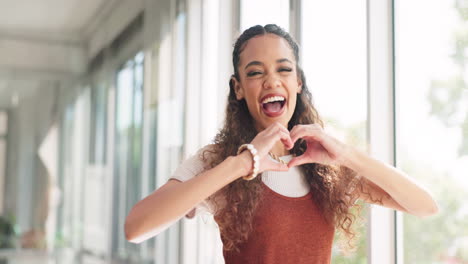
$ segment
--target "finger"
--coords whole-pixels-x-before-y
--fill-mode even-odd
[[[280,124],[278,126],[280,130],[288,134],[290,133],[288,129],[281,124],[277,123]]]
[[[273,162],[268,162],[268,165],[266,165],[270,168],[266,170],[277,171],[288,171],[289,169],[288,165],[286,164],[279,163]]]
[[[288,150],[294,147],[294,144],[289,134],[283,131],[282,131],[278,133],[279,138]]]
[[[291,129],[290,133],[294,133],[298,131],[298,130],[309,129],[316,130],[320,130],[320,127],[318,125],[314,124],[306,124],[308,125],[298,124],[300,125],[296,125]]]
[[[290,136],[294,143],[300,138],[306,135],[307,135],[307,126],[303,125],[296,125],[290,132]]]
[[[275,131],[280,128],[284,128],[285,127],[278,122],[274,122],[276,123],[273,123],[264,130],[265,131]]]
[[[299,166],[303,164],[309,163],[313,163],[305,157],[301,155],[302,156],[295,157],[289,161],[288,165],[287,163],[288,168],[293,168],[291,167]]]
[[[311,129],[305,126],[301,126],[303,127],[298,127],[295,131],[291,132],[290,135],[292,142],[294,143],[300,138],[311,137],[318,141],[320,141],[320,131],[317,129]]]
[[[293,143],[294,145],[296,142],[299,138],[300,137],[293,138],[293,135],[296,135],[298,132],[299,131],[303,129],[303,125],[298,125],[294,126],[290,132],[290,136]]]
[[[293,133],[301,127],[304,125],[296,125],[290,130],[290,134]]]
[[[278,123],[275,123],[269,127],[268,132],[269,133],[273,134],[279,132],[279,131],[289,134],[290,132],[282,125]]]
[[[288,130],[285,131],[281,129],[277,129],[269,135],[274,141],[274,143],[279,140],[284,141],[283,143],[288,146],[293,144]]]

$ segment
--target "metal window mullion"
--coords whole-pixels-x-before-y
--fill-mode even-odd
[[[113,154],[116,147],[115,135],[116,133],[116,91],[114,74],[110,74],[109,77],[107,92],[106,96],[107,102],[106,106],[107,110],[106,115],[106,127],[109,129],[106,129],[106,152],[109,153],[105,156],[106,172],[106,181],[108,185],[106,192],[106,200],[109,201],[109,205],[106,209],[106,219],[104,220],[107,225],[107,254],[106,256],[108,261],[112,260],[114,246],[113,245],[113,234],[116,226],[113,212],[116,208],[117,200],[115,199],[118,193],[115,187],[117,179],[115,179],[115,161],[116,155]],[[108,61],[106,61],[106,69],[108,69]]]
[[[0,160],[1,158],[0,163],[3,163],[3,168],[0,167],[0,191],[5,192],[6,175],[7,169],[6,171],[7,160],[8,144],[6,134],[0,136],[0,143],[4,141],[4,147],[3,152],[0,148]],[[3,194],[1,195],[0,196],[0,214],[4,214],[4,207],[5,195]]]
[[[394,136],[395,140],[394,145],[394,165],[398,167],[397,150],[397,140],[399,140],[397,130],[397,116],[398,110],[397,105],[398,91],[396,85],[396,36],[395,28],[396,23],[395,14],[396,6],[399,2],[392,0],[392,8],[391,12],[392,20],[393,45],[392,49],[393,53],[393,88],[393,95],[394,113],[395,111],[394,120]],[[404,252],[403,221],[403,213],[396,211],[395,214],[395,256],[396,260],[395,263],[402,264],[404,263]]]
[[[379,1],[375,1],[367,0],[367,16],[368,50],[368,63],[367,67],[368,79],[368,133],[369,151],[370,155],[384,162],[395,165],[395,108],[394,101],[393,32],[393,0]],[[375,264],[392,264],[396,263],[395,230],[395,211],[378,206],[372,206],[369,215],[368,236],[369,240],[368,247],[368,263]]]
[[[302,44],[301,34],[302,24],[302,1],[304,0],[288,0],[290,1],[289,20],[289,31],[291,35],[295,38],[296,42],[300,45]],[[302,58],[302,54],[301,54],[299,54],[299,58]],[[300,52],[302,53],[302,49],[300,49]]]
[[[187,35],[186,58],[187,69],[186,73],[185,102],[184,131],[184,140],[183,153],[185,158],[194,153],[198,148],[200,144],[200,133],[199,124],[201,119],[199,102],[200,102],[201,79],[200,75],[201,69],[201,48],[202,0],[187,0]],[[180,237],[181,237],[180,245],[182,253],[181,254],[180,263],[184,264],[193,263],[197,263],[199,247],[198,239],[199,235],[196,221],[190,221],[182,220]]]

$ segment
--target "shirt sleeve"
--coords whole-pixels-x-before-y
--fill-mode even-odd
[[[182,162],[169,179],[173,179],[182,182],[184,182],[200,174],[204,171],[204,163],[200,156],[207,147],[203,147],[205,148],[200,149],[196,154],[188,158]],[[213,214],[213,207],[209,200],[210,199],[205,199],[186,214],[186,218],[191,219],[198,215],[206,213]]]

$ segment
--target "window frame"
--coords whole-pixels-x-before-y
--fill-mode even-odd
[[[1,109],[0,107],[0,114],[4,114],[6,118],[5,131],[1,133],[0,134],[0,142],[4,142],[4,153],[0,153],[0,158],[4,158],[3,159],[0,163],[1,165],[2,163],[4,168],[0,167],[0,189],[2,192],[5,188],[5,185],[6,175],[8,168],[7,169],[8,164],[7,159],[9,145],[8,142],[8,138],[9,118],[9,114],[7,110],[5,109]],[[4,214],[4,210],[5,192],[3,192],[3,193],[0,197],[0,214]]]
[[[396,118],[395,90],[394,73],[394,0],[380,1],[373,1],[367,0],[367,84],[368,96],[367,103],[368,115],[367,134],[369,146],[368,152],[374,157],[395,166],[396,160]],[[371,206],[369,214],[368,241],[368,263],[379,263],[387,264],[402,263],[401,213],[385,208],[377,206]],[[203,34],[202,21],[203,14],[202,1],[198,1],[187,1],[188,25],[187,31],[188,35],[187,40],[190,44],[187,49],[188,63],[188,68],[193,68],[201,54],[194,52],[201,49],[202,41],[199,36]],[[187,101],[186,110],[186,130],[192,128],[199,118],[199,110],[200,98],[196,97],[192,98],[188,94],[199,93],[200,85],[200,78],[188,71],[188,81],[195,81],[195,89],[189,89],[186,96],[192,100]],[[290,0],[290,26],[289,31],[301,45],[301,12],[302,0]],[[188,256],[192,254],[196,255],[198,249],[190,250],[190,254],[186,254],[187,246],[196,239],[184,231],[196,227],[197,223],[192,223],[184,221],[182,234],[184,238],[181,241],[183,261],[189,261]],[[240,29],[240,2],[232,0],[223,7],[231,11],[233,28]],[[199,147],[201,140],[201,134],[198,128],[191,133],[199,140],[185,141],[184,150],[184,157],[193,152]],[[231,39],[235,40],[239,33],[234,30],[231,34]]]
[[[394,0],[378,1],[367,0],[367,76],[368,93],[367,104],[367,140],[369,144],[368,153],[372,156],[394,166],[396,165],[396,118],[394,61],[395,63],[394,46]],[[371,205],[369,212],[367,237],[368,241],[368,263],[373,264],[377,263],[388,264],[402,263],[402,218],[401,213],[383,207]],[[301,4],[302,0],[290,0],[290,31],[301,45]],[[382,138],[387,139],[382,142]]]
[[[367,0],[367,41],[368,67],[367,71],[368,77],[368,139],[370,155],[382,161],[396,166],[396,119],[394,62],[395,62],[394,47],[394,0],[380,1]],[[370,208],[368,232],[368,256],[368,263],[377,263],[388,264],[401,263],[401,253],[397,252],[401,236],[401,225],[397,226],[398,220],[398,213],[393,210],[374,205]]]

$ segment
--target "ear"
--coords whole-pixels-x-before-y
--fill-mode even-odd
[[[244,91],[240,85],[239,81],[233,76],[232,76],[230,81],[230,85],[234,90],[236,95],[236,99],[239,100],[243,99],[244,97]]]
[[[298,80],[298,85],[297,92],[299,95],[302,91],[302,86],[303,84],[301,79],[299,77]]]

